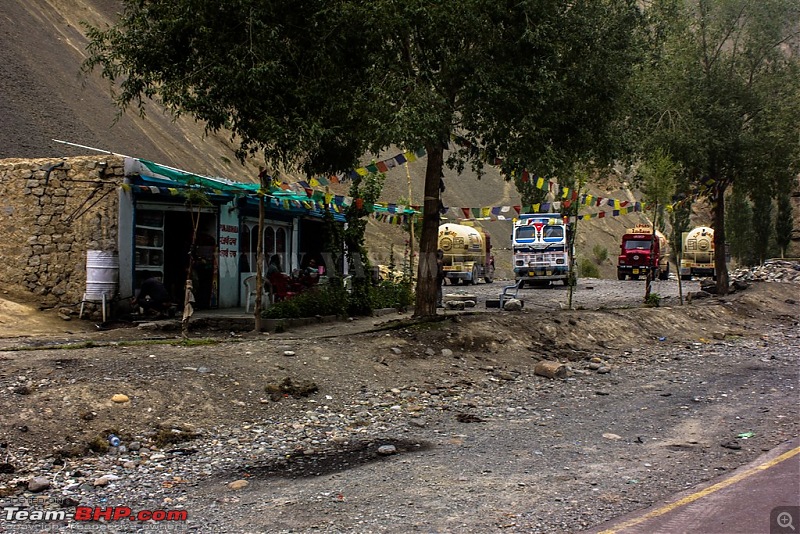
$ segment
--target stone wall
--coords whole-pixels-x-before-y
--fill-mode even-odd
[[[124,177],[122,157],[112,156],[88,156],[87,157],[36,159],[32,160],[12,159],[0,160],[0,235],[0,290],[4,293],[43,306],[74,305],[81,301],[86,285],[86,262],[87,250],[117,251],[119,187]]]

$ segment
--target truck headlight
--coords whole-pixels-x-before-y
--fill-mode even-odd
[[[556,264],[561,265],[563,265],[565,262],[563,258],[561,258],[556,260]]]
[[[522,260],[516,260],[515,265],[518,266],[522,266],[524,265],[524,261]]]

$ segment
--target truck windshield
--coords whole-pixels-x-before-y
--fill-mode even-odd
[[[650,250],[651,246],[651,242],[648,240],[629,240],[624,242],[624,246],[625,250]]]
[[[521,226],[517,228],[516,239],[526,239],[535,238],[535,227],[531,226]]]
[[[544,230],[544,237],[546,238],[550,237],[555,238],[563,238],[563,227],[559,226],[546,226]]]

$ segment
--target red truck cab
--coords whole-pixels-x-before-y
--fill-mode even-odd
[[[669,269],[666,256],[666,250],[662,250],[661,243],[661,236],[653,233],[652,226],[638,226],[628,229],[622,238],[618,259],[617,274],[619,280],[624,280],[628,277],[633,280],[638,279],[640,275],[647,275],[648,271],[652,272],[652,278],[666,279]],[[662,259],[662,251],[665,255]]]

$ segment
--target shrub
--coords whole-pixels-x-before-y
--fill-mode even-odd
[[[370,294],[371,305],[373,309],[386,308],[392,308],[405,309],[413,302],[414,294],[410,282],[403,278],[396,280],[386,280],[382,281],[377,285],[372,287]]]
[[[578,265],[578,269],[580,277],[585,278],[600,278],[600,273],[598,267],[594,262],[587,258],[581,258]]]
[[[318,315],[343,315],[346,311],[348,303],[348,297],[346,291],[338,279],[332,279],[329,284],[312,288],[286,300],[275,303],[264,311],[262,315],[266,318],[288,318],[311,317]]]
[[[652,307],[659,307],[662,297],[657,293],[651,292],[645,300],[645,306]]]
[[[275,303],[263,312],[263,317],[272,319],[310,317],[318,315],[369,315],[374,308],[393,308],[404,309],[413,303],[414,295],[411,283],[403,278],[396,281],[383,281],[374,286],[362,284],[352,292],[348,292],[339,279],[331,279],[328,284],[311,288],[287,300]]]
[[[604,263],[608,258],[608,250],[600,245],[594,245],[593,250],[594,260],[596,264],[600,265]]]

